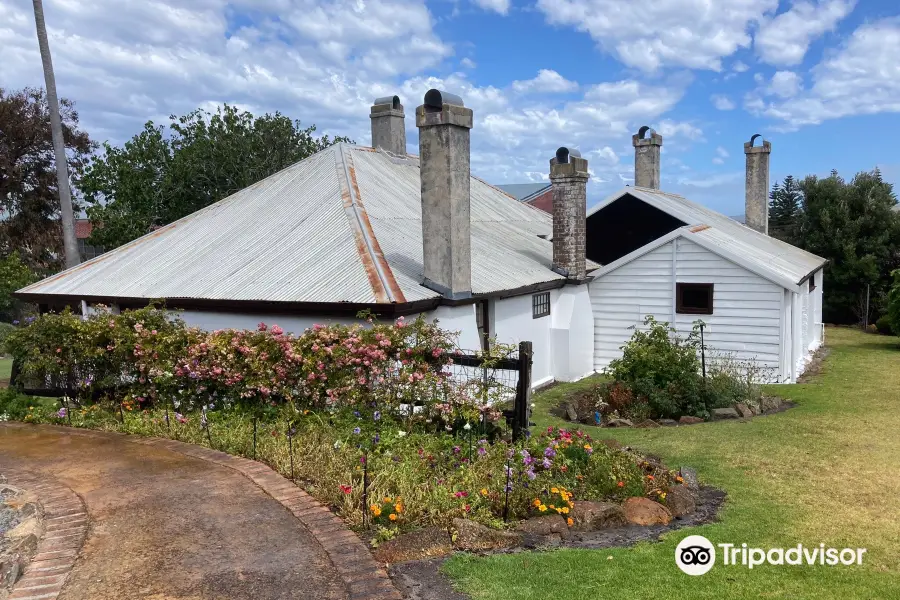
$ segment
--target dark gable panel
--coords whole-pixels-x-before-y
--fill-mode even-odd
[[[630,195],[625,195],[587,218],[586,225],[586,257],[604,266],[687,224]]]

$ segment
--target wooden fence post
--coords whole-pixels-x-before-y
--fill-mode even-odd
[[[519,343],[518,372],[518,383],[514,407],[513,428],[513,440],[516,441],[528,427],[529,423],[528,412],[531,396],[531,371],[533,350],[531,341],[524,341]]]

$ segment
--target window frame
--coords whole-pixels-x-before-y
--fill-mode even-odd
[[[714,314],[714,283],[698,283],[676,282],[676,314],[709,315]],[[706,291],[708,299],[708,308],[686,307],[684,304],[684,299],[683,295],[686,290],[691,290],[695,291],[702,290]]]
[[[815,290],[817,286],[816,287],[815,280],[815,275],[814,275],[809,278],[809,280],[808,293],[812,294]]]
[[[532,318],[535,319],[541,318],[551,315],[550,291],[533,294],[532,297]]]

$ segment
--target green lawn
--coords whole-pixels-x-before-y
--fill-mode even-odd
[[[827,329],[827,343],[831,351],[821,374],[808,384],[770,387],[770,391],[799,403],[795,409],[745,422],[723,422],[676,428],[613,430],[588,429],[597,437],[611,437],[663,457],[670,466],[691,465],[705,482],[725,489],[729,495],[719,523],[673,532],[659,542],[606,551],[571,550],[486,557],[459,555],[446,563],[445,570],[460,588],[478,600],[579,599],[733,598],[900,599],[900,342],[897,338],[864,334],[853,329]],[[713,542],[768,548],[796,545],[868,548],[862,567],[761,566],[756,568],[716,566],[701,578],[684,575],[674,564],[674,548],[681,539],[692,534],[704,535]],[[563,423],[546,414],[548,406],[566,390],[559,386],[536,396],[535,420],[542,426]]]
[[[0,380],[9,380],[11,375],[12,363],[12,359],[0,358]]]

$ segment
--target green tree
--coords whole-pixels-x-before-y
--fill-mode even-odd
[[[890,323],[891,329],[894,334],[900,336],[900,268],[892,272],[893,279],[891,288],[889,292],[888,301],[887,316]]]
[[[802,214],[798,224],[797,245],[829,260],[826,277],[823,305],[823,317],[826,322],[845,323],[860,323],[868,317],[869,322],[884,311],[891,271],[900,267],[900,215],[891,209],[897,201],[891,185],[882,179],[880,172],[876,171],[858,173],[849,184],[834,171],[828,178],[807,177],[800,185],[803,196]],[[869,296],[869,314],[865,315],[867,288]]]
[[[26,286],[35,281],[37,277],[21,259],[18,253],[14,251],[0,260],[0,321],[7,322],[20,318],[24,303],[12,297],[13,292]]]
[[[227,104],[212,113],[199,109],[180,117],[171,116],[168,128],[148,121],[143,130],[120,147],[104,144],[103,153],[90,164],[81,186],[85,198],[89,203],[88,214],[95,225],[89,242],[109,249],[124,244],[153,230],[210,205],[337,142],[350,140],[342,137],[314,136],[315,126],[301,128],[300,123],[278,113],[258,117]]]
[[[46,94],[40,89],[26,88],[19,91],[11,91],[0,88],[0,211],[4,215],[0,222],[0,257],[9,256],[14,250],[31,271],[41,274],[56,272],[62,265],[63,250],[58,183],[49,106]],[[63,141],[66,149],[70,184],[77,186],[94,145],[87,134],[79,129],[79,119],[73,102],[62,98],[59,103]]]
[[[789,174],[781,184],[775,183],[770,193],[769,222],[770,235],[789,243],[795,243],[797,239],[797,232],[798,222],[801,214],[802,194],[799,183]]]

